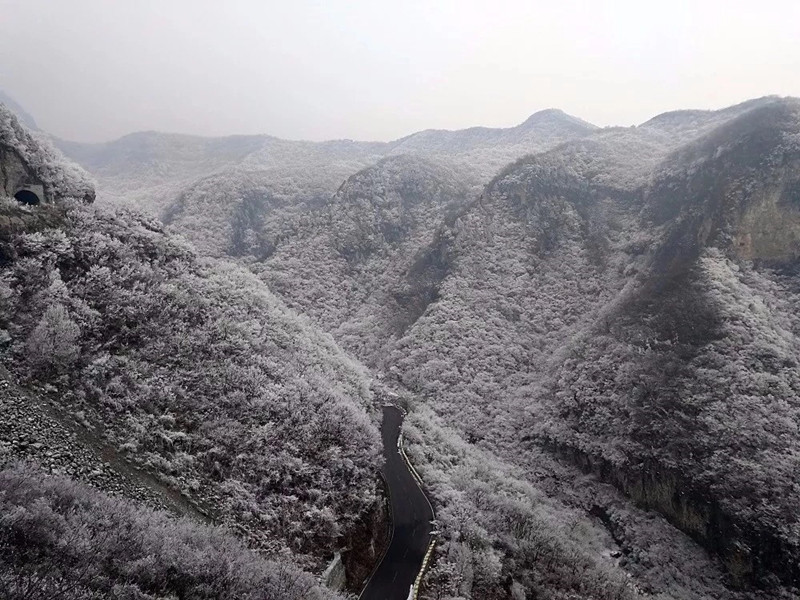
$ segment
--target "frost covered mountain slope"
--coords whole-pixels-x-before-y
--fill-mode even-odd
[[[418,458],[424,473],[436,480],[445,538],[440,586],[454,585],[444,566],[458,569],[461,553],[516,537],[491,519],[510,492],[476,468],[471,485],[462,478],[473,450],[454,451],[458,459],[438,454],[454,435],[502,460],[513,476],[559,497],[553,514],[586,509],[615,534],[634,539],[641,562],[626,561],[625,569],[644,585],[678,597],[706,597],[715,586],[689,591],[697,573],[666,582],[658,554],[670,565],[690,542],[678,531],[660,530],[660,548],[648,547],[647,519],[633,507],[653,509],[714,554],[732,587],[767,586],[769,595],[793,594],[775,586],[775,576],[794,586],[794,491],[788,487],[796,453],[794,367],[789,361],[794,341],[780,341],[785,352],[767,368],[757,350],[789,336],[792,319],[790,283],[770,284],[772,271],[791,272],[796,258],[796,101],[766,98],[716,112],[664,115],[640,127],[605,130],[513,163],[498,174],[477,199],[461,190],[442,203],[439,189],[459,189],[460,176],[427,163],[386,161],[347,180],[322,218],[303,223],[266,258],[249,265],[290,303],[312,318],[365,361],[398,377],[431,407],[449,433],[430,428],[430,416],[418,423]],[[773,285],[763,323],[744,318],[743,340],[713,329],[729,320],[730,301],[749,306]],[[463,526],[458,507],[482,484],[497,491],[471,505],[476,526],[496,531],[467,544],[453,531]],[[615,486],[632,501],[623,517],[621,500],[595,482],[583,481],[584,493],[572,483],[582,467]],[[411,228],[400,226],[409,188],[420,190],[415,205],[426,209]],[[711,279],[719,260],[732,262],[748,282],[733,290],[726,267]],[[692,405],[703,388],[707,415],[679,405],[677,397]],[[498,559],[510,569],[521,550],[511,544]],[[727,363],[742,369],[737,379],[715,380]],[[473,594],[488,598],[492,587],[474,580]],[[764,424],[764,411],[780,411],[777,424]],[[758,481],[762,493],[743,487],[746,479]],[[744,449],[738,435],[752,437],[756,446]],[[472,569],[485,570],[484,558],[473,557]],[[524,580],[537,577],[523,568],[514,575]],[[701,349],[707,366],[691,362]],[[713,455],[716,462],[698,463],[695,457]],[[730,298],[714,300],[720,286]],[[742,598],[760,597],[751,587]],[[748,349],[748,338],[763,339]]]
[[[675,409],[674,396],[690,398],[711,374],[692,365],[690,346],[705,347],[709,323],[728,320],[721,308],[686,298],[713,296],[715,285],[700,277],[672,279],[716,260],[714,252],[730,253],[740,272],[790,268],[796,256],[793,149],[796,138],[795,101],[766,98],[721,111],[663,115],[640,127],[603,130],[509,165],[476,197],[457,163],[406,157],[387,159],[350,177],[327,204],[283,218],[277,205],[265,205],[266,227],[245,229],[237,238],[250,244],[242,258],[271,288],[373,367],[396,376],[428,405],[412,411],[412,450],[424,476],[433,482],[444,536],[432,589],[470,597],[502,598],[500,582],[506,575],[528,590],[571,585],[567,572],[526,563],[531,534],[516,520],[536,520],[536,529],[566,545],[551,549],[556,565],[585,564],[593,572],[581,594],[601,598],[624,571],[640,588],[669,597],[698,598],[720,595],[733,598],[793,597],[794,525],[775,516],[794,509],[773,497],[795,498],[787,483],[795,450],[793,368],[789,362],[775,384],[785,391],[779,428],[772,432],[759,416],[772,393],[762,386],[758,401],[732,400],[749,425],[741,427],[725,413],[725,402],[708,406],[714,426],[692,422],[695,413]],[[747,379],[762,380],[756,349],[769,343],[761,341],[748,351],[741,380],[716,395],[734,398]],[[747,333],[773,340],[790,317],[791,293],[782,289],[784,308],[771,308],[778,330]],[[683,347],[675,356],[653,353],[657,337],[649,328],[664,326],[666,347]],[[741,432],[760,440],[767,453],[744,451],[735,436]],[[596,558],[610,552],[604,532],[627,554],[620,562]],[[573,538],[550,524],[565,519],[579,523],[582,533]],[[761,482],[765,495],[750,495],[735,472]],[[741,343],[727,338],[724,363],[743,364],[734,351]],[[710,446],[718,460],[699,469],[693,461]],[[653,509],[684,533],[652,518]],[[749,307],[753,290],[735,291]],[[700,561],[703,551],[692,539],[714,553]],[[764,509],[746,508],[754,498]],[[470,568],[467,580],[454,574]]]
[[[132,134],[105,144],[85,144],[56,140],[58,147],[68,156],[83,166],[97,178],[99,192],[106,202],[138,209],[159,215],[178,199],[181,192],[202,179],[231,170],[277,173],[279,182],[287,177],[303,181],[311,170],[333,168],[336,163],[346,164],[345,176],[377,159],[384,145],[343,141],[317,143],[288,141],[264,135],[213,138],[152,132]]]
[[[237,255],[294,308],[306,314],[360,358],[380,370],[393,373],[431,407],[427,420],[415,420],[419,468],[435,481],[443,529],[438,588],[486,598],[501,597],[492,561],[528,587],[553,573],[525,563],[526,542],[517,529],[493,516],[532,484],[528,499],[514,509],[526,514],[531,497],[554,497],[545,519],[577,519],[585,530],[575,544],[598,543],[606,529],[636,560],[608,564],[589,552],[584,559],[599,570],[583,593],[597,598],[622,569],[638,584],[673,597],[700,598],[719,593],[724,570],[729,587],[768,586],[770,595],[792,594],[776,584],[795,585],[794,516],[781,523],[773,515],[792,508],[769,498],[793,497],[785,482],[793,467],[793,367],[788,364],[773,384],[785,390],[779,429],[773,434],[757,415],[769,397],[769,377],[751,401],[733,400],[749,426],[741,427],[712,401],[704,418],[722,420],[711,427],[668,398],[691,398],[725,362],[743,364],[732,348],[745,347],[723,336],[729,356],[709,371],[690,362],[712,342],[705,336],[728,309],[707,300],[720,285],[697,273],[713,268],[720,252],[743,272],[785,271],[797,255],[793,209],[795,101],[767,98],[722,110],[663,114],[639,127],[604,129],[519,160],[500,171],[480,195],[473,195],[476,173],[457,157],[391,157],[352,175],[326,203],[311,193],[302,208],[270,189],[248,196],[249,183],[231,195],[210,195],[200,186],[184,198],[180,218],[187,224],[194,206],[207,202],[231,224],[217,251]],[[717,556],[706,567],[708,582],[686,566],[686,574],[666,576],[662,562],[677,566],[680,556],[701,553],[690,537]],[[769,310],[779,329],[746,334],[769,340],[789,331],[791,295],[785,282],[773,292],[785,306]],[[748,351],[739,383],[718,394],[736,399],[747,380],[760,381],[758,343]],[[645,510],[654,508],[684,533],[660,525],[656,546]],[[475,465],[495,461],[512,486],[501,485]],[[735,474],[744,472],[762,483],[763,496],[749,494]],[[764,446],[745,451],[734,436],[747,431]],[[466,563],[475,575],[467,586],[452,575]],[[716,452],[717,460],[698,470],[694,457]],[[597,471],[595,478],[574,486],[580,468]],[[474,512],[467,526],[459,509],[466,501]],[[472,541],[463,540],[462,527],[476,527]],[[743,288],[731,293],[744,299],[758,293]],[[762,597],[751,588],[730,597]],[[201,240],[204,228],[200,221],[192,236]],[[464,153],[480,145],[461,140]],[[670,352],[658,354],[654,345],[663,342]],[[602,480],[615,485],[622,495],[604,488]],[[746,508],[755,497],[765,509]],[[491,556],[479,548],[503,546]]]
[[[65,160],[61,154],[47,142],[44,134],[30,130],[21,123],[13,111],[0,103],[0,158],[3,167],[0,171],[0,194],[14,196],[21,186],[35,185],[41,187],[39,193],[44,195],[37,200],[47,203],[53,203],[56,198],[71,198],[91,202],[95,199],[95,192],[92,180],[85,171],[73,163]]]
[[[664,162],[645,194],[641,218],[654,235],[651,255],[639,278],[639,287],[619,303],[586,341],[570,348],[570,356],[558,372],[556,402],[548,408],[558,415],[559,426],[535,429],[611,462],[628,483],[618,483],[642,502],[660,510],[710,548],[724,556],[731,570],[741,577],[775,575],[796,586],[800,578],[796,565],[800,551],[796,481],[798,471],[800,390],[796,360],[799,341],[795,313],[800,212],[800,101],[785,101],[757,108],[717,129]]]
[[[388,158],[350,177],[332,198],[305,223],[299,223],[294,233],[274,242],[275,251],[264,260],[251,263],[250,268],[291,305],[324,325],[340,342],[363,357],[374,357],[387,341],[398,336],[425,311],[428,304],[436,298],[439,279],[444,273],[443,259],[428,249],[437,245],[437,225],[445,215],[457,213],[470,196],[460,169],[408,156]]]
[[[483,185],[501,168],[510,162],[527,154],[544,151],[565,142],[583,138],[598,130],[596,126],[556,109],[548,109],[533,114],[524,122],[512,128],[491,128],[477,127],[459,131],[429,130],[416,133],[391,143],[391,154],[417,154],[431,158],[442,158],[456,161],[468,167],[472,173],[465,183]]]
[[[671,151],[636,159],[629,172],[642,174],[614,183],[627,158],[625,140],[636,132],[601,134],[618,139],[598,155],[573,151],[581,142],[521,161],[498,176],[475,206],[450,227],[452,265],[442,283],[438,299],[400,339],[390,357],[406,384],[423,394],[470,439],[495,449],[517,464],[525,464],[521,442],[539,462],[542,450],[592,471],[627,494],[637,504],[657,511],[721,558],[735,585],[798,585],[798,497],[793,473],[797,474],[799,399],[795,313],[797,283],[800,102],[769,98],[743,107],[697,137]]]
[[[366,374],[337,348],[337,343],[371,366],[409,405],[406,446],[435,500],[441,536],[423,597],[495,600],[533,596],[552,599],[725,598],[740,600],[798,597],[798,463],[797,260],[800,255],[800,119],[797,100],[765,97],[720,111],[681,111],[660,115],[638,127],[596,130],[552,110],[508,131],[423,132],[397,142],[396,156],[373,144],[365,157],[358,143],[292,145],[272,154],[259,148],[197,181],[187,158],[183,192],[164,215],[204,254],[234,257],[251,272],[201,258],[147,218],[83,216],[90,225],[68,230],[66,246],[50,234],[24,237],[36,264],[65,266],[69,311],[94,326],[78,299],[114,318],[128,337],[96,336],[122,353],[92,361],[84,399],[111,398],[96,414],[116,418],[132,403],[123,390],[141,391],[144,431],[120,426],[136,453],[170,478],[175,470],[213,479],[210,487],[246,528],[256,523],[269,537],[286,523],[261,516],[289,514],[289,549],[305,557],[304,526],[330,550],[348,516],[369,510],[355,496],[374,493],[364,478],[371,451],[369,423],[351,432],[336,415],[360,414],[372,396],[362,392]],[[301,465],[272,479],[270,467],[253,475],[246,470],[296,430],[313,441],[351,435],[341,451],[302,463],[313,442],[283,447],[276,464]],[[115,266],[135,264],[123,280],[134,300],[117,296],[102,273],[83,273],[80,260],[97,243],[106,250],[95,253]],[[315,491],[284,511],[270,504],[274,486],[304,486],[307,475]],[[338,457],[359,475],[358,494],[334,499],[342,480]],[[222,400],[222,411],[193,414],[196,391]],[[181,355],[182,338],[163,335],[174,322],[200,339]],[[108,361],[127,366],[134,380],[100,378]],[[44,284],[24,271],[19,279],[41,296]],[[266,423],[252,419],[266,406],[277,415]],[[344,411],[331,417],[323,410],[330,401]],[[32,309],[19,296],[11,313]],[[334,512],[315,511],[317,497]]]
[[[505,240],[482,255],[475,254],[494,239],[486,236],[487,227],[501,230],[505,225],[489,195],[473,194],[474,170],[454,159],[448,162],[440,157],[425,160],[400,157],[386,160],[349,178],[324,209],[286,210],[286,203],[258,202],[259,194],[249,203],[261,207],[258,219],[236,219],[239,225],[248,220],[259,226],[229,231],[229,239],[250,238],[250,248],[239,253],[294,306],[313,317],[330,330],[350,331],[348,340],[361,345],[371,336],[345,324],[370,322],[379,329],[390,330],[385,316],[378,316],[382,304],[396,307],[398,297],[423,309],[439,296],[438,288],[460,254],[475,272],[486,273],[486,265],[497,262],[501,273],[508,253],[525,252],[532,242],[530,231],[520,230],[514,243],[510,241],[515,224],[497,234]],[[635,203],[657,165],[672,152],[753,106],[770,101],[766,98],[716,112],[692,113],[691,118],[661,116],[661,127],[615,128],[600,130],[588,136],[559,145],[556,149],[521,159],[498,173],[487,189],[494,189],[501,180],[507,188],[516,178],[523,178],[534,193],[548,193],[547,186],[571,185],[609,190]],[[425,207],[425,213],[414,219],[411,230],[404,224],[402,246],[388,234],[396,224],[386,220],[392,211],[405,211],[410,181],[417,186],[414,192],[418,207]],[[597,219],[620,219],[624,215],[606,214],[605,209],[619,212],[620,208],[594,204],[591,197],[584,202],[588,228],[603,226]],[[360,316],[355,316],[364,301],[348,294],[355,289],[369,290],[375,304]],[[224,211],[222,198],[199,191],[191,196],[196,203],[209,202]],[[385,254],[395,253],[403,266],[386,277]],[[340,291],[320,302],[320,294],[335,289]],[[234,194],[229,196],[232,205],[246,204]],[[451,191],[446,201],[441,200],[442,185]],[[203,228],[199,226],[193,236],[201,244]],[[531,117],[548,121],[553,111]],[[522,188],[507,192],[519,197],[527,192]],[[478,223],[476,231],[466,231],[472,222]],[[379,356],[360,354],[365,361]],[[518,213],[528,210],[523,206],[515,206]],[[204,212],[187,210],[186,223],[190,214]],[[560,121],[567,115],[554,113]]]
[[[452,154],[473,151],[479,148],[520,145],[527,143],[533,146],[552,146],[555,140],[562,141],[566,137],[581,137],[598,128],[594,125],[555,109],[536,112],[524,122],[512,128],[498,128],[476,127],[463,130],[425,130],[400,139],[392,143],[393,151],[403,153],[417,152],[434,153],[447,153]]]
[[[86,181],[77,167],[60,166],[58,152],[38,145],[12,117],[0,112],[0,141],[11,145],[17,155],[32,158],[27,165],[41,181],[55,181],[53,200],[32,207],[4,197],[0,204],[0,350],[4,364],[24,385],[48,392],[53,402],[130,462],[153,475],[217,522],[226,524],[267,555],[315,569],[356,535],[365,536],[360,524],[379,506],[377,474],[380,447],[369,375],[364,368],[341,351],[332,338],[289,309],[263,283],[242,267],[201,257],[182,240],[165,233],[159,221],[124,210],[106,212],[67,197],[71,190],[83,195]]]

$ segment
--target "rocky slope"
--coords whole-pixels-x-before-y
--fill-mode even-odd
[[[91,202],[95,200],[95,192],[93,183],[86,173],[73,163],[63,160],[62,156],[46,140],[44,134],[33,132],[22,125],[15,114],[4,105],[0,103],[0,193],[5,197],[12,197],[21,184],[36,184],[42,186],[44,198],[39,199],[51,203],[58,198],[73,198]]]
[[[84,482],[109,494],[126,497],[156,509],[169,510],[202,520],[202,515],[185,502],[175,502],[166,489],[159,487],[156,480],[141,481],[146,477],[127,464],[121,466],[112,448],[103,445],[75,416],[61,409],[57,403],[44,400],[46,392],[42,391],[37,395],[20,388],[6,369],[0,368],[0,403],[4,417],[0,430],[0,461],[21,460],[34,462],[48,472]]]

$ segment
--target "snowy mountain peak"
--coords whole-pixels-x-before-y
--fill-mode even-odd
[[[552,108],[536,111],[527,119],[517,127],[520,128],[528,128],[538,126],[545,124],[552,125],[561,124],[567,126],[579,126],[591,130],[598,129],[598,127],[586,121],[568,114],[560,109]]]

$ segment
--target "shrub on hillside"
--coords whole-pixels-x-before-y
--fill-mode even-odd
[[[313,577],[287,564],[265,560],[248,550],[236,539],[220,529],[202,526],[137,507],[125,501],[108,497],[92,489],[62,477],[49,477],[32,466],[17,464],[0,469],[0,596],[5,600],[163,600],[178,598],[197,600],[336,600],[339,596],[318,586]]]

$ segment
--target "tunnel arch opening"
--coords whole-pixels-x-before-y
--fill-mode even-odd
[[[34,192],[30,190],[19,190],[13,197],[19,202],[26,205],[33,206],[40,204],[40,199],[38,195]]]

